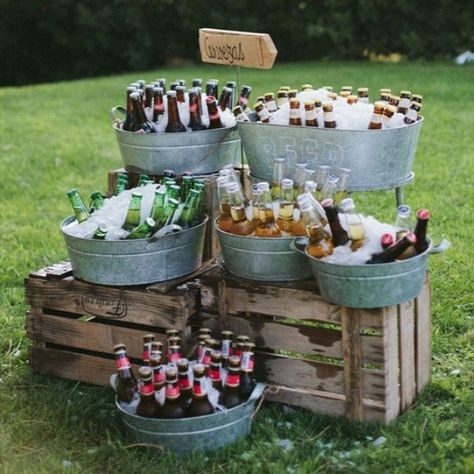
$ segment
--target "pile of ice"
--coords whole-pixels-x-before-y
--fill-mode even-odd
[[[396,230],[393,225],[382,223],[371,216],[361,216],[362,221],[366,234],[365,244],[353,253],[350,242],[344,246],[335,247],[332,255],[321,259],[323,261],[330,263],[345,265],[361,265],[371,258],[372,254],[382,251],[381,242],[380,244],[381,236],[385,233],[390,233],[395,239]],[[344,217],[341,213],[339,216],[341,224],[347,230],[344,220]]]
[[[107,240],[118,240],[126,236],[129,232],[121,228],[125,220],[130,202],[132,191],[140,191],[143,195],[141,206],[141,223],[150,215],[153,204],[155,193],[158,185],[154,184],[147,184],[147,185],[129,190],[123,191],[120,195],[105,199],[104,206],[100,209],[95,211],[91,214],[90,218],[80,224],[75,220],[63,229],[65,233],[72,236],[86,239],[91,238],[99,225],[104,225],[108,227],[108,231],[105,238]]]
[[[332,100],[328,95],[328,91],[323,88],[315,90],[308,90],[297,93],[297,98],[300,103],[300,109],[303,126],[305,113],[304,103],[318,99],[323,103],[327,102],[333,105],[334,116],[338,129],[355,130],[367,130],[371,119],[374,107],[373,104],[358,102],[354,104],[348,104],[346,99],[338,96],[336,100]],[[286,103],[270,116],[270,124],[288,125],[289,121],[289,103]],[[397,112],[388,122],[382,125],[382,129],[395,128],[406,126],[403,120],[405,116]],[[317,115],[318,127],[324,128],[324,117],[322,109]]]

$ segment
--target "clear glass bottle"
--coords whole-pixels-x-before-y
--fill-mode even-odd
[[[242,198],[241,191],[237,183],[229,183],[228,188],[229,198],[231,207],[230,209],[233,222],[231,228],[231,232],[237,235],[251,235],[253,232],[253,228],[251,224],[248,220],[246,214],[244,202]]]
[[[285,176],[285,169],[286,159],[282,157],[275,157],[273,163],[273,177],[271,185],[271,191],[272,199],[275,200],[279,199],[281,196],[281,183]]]
[[[333,246],[332,241],[326,238],[326,234],[320,221],[319,217],[311,205],[308,200],[300,202],[300,209],[305,225],[306,232],[309,239],[307,247],[307,252],[312,256],[316,258],[320,258],[331,255],[333,252]]]
[[[366,232],[360,214],[358,214],[354,202],[352,198],[347,198],[342,201],[340,206],[343,213],[343,220],[348,234],[351,241],[351,247],[352,251],[356,251],[364,244],[366,237]]]
[[[292,235],[292,228],[294,224],[293,214],[295,206],[294,199],[294,189],[293,180],[289,179],[283,179],[281,183],[281,190],[282,188],[279,210],[279,215],[277,221],[277,225],[281,231],[281,236],[288,236]]]

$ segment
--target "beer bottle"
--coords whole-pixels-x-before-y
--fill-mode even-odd
[[[405,90],[400,92],[400,101],[399,103],[397,112],[405,115],[407,113],[410,106],[411,94],[411,92]]]
[[[208,110],[210,124],[209,125],[209,129],[214,129],[223,127],[221,120],[219,111],[216,104],[215,98],[212,96],[208,96],[206,99],[206,103]]]
[[[192,87],[194,88],[198,87],[202,87],[202,79],[200,78],[193,78],[192,81]]]
[[[153,104],[153,119],[152,117],[153,122],[158,122],[165,112],[164,107],[163,92],[164,94],[163,88],[159,87],[155,87],[153,90],[154,95]]]
[[[347,98],[347,102],[350,106],[351,105],[358,103],[359,98],[355,95],[349,95]]]
[[[334,203],[337,207],[341,202],[341,201],[347,197],[348,191],[348,181],[351,171],[350,169],[346,168],[339,168],[339,175],[337,184],[336,193],[334,199]]]
[[[166,133],[170,133],[185,132],[186,128],[182,123],[180,119],[177,102],[176,92],[172,90],[172,91],[167,92],[168,116],[168,122],[165,131]]]
[[[425,209],[421,209],[417,211],[416,216],[417,221],[414,230],[416,236],[416,240],[415,249],[417,254],[423,253],[427,249],[429,245],[427,239],[427,228],[428,222],[431,216],[430,212]]]
[[[388,89],[385,91],[381,90],[380,95],[379,101],[382,105],[384,107],[389,104],[390,98],[391,96],[390,89]]]
[[[294,191],[293,180],[289,179],[283,179],[281,183],[282,186],[282,190],[280,202],[279,215],[277,221],[277,225],[281,231],[283,236],[288,236],[292,234],[292,227],[294,223],[293,217],[294,207]]]
[[[222,355],[220,350],[213,350],[210,355],[211,360],[210,363],[208,373],[209,378],[211,379],[212,385],[216,390],[222,390],[221,371],[222,359]]]
[[[115,184],[114,193],[115,196],[117,196],[127,189],[128,185],[128,175],[125,171],[125,173],[120,172],[117,176],[117,180]]]
[[[265,103],[265,105],[269,113],[273,113],[277,111],[277,106],[275,101],[275,97],[274,93],[270,92],[266,92],[264,95]]]
[[[420,104],[416,102],[412,102],[404,118],[404,123],[409,124],[415,123],[418,119],[418,115],[420,111],[421,107],[421,105]]]
[[[323,105],[324,119],[324,127],[327,128],[336,128],[337,126],[333,110],[333,105],[330,103],[324,103]]]
[[[400,100],[400,96],[390,95],[390,98],[388,104],[389,105],[395,108],[394,114],[396,112],[399,105]]]
[[[239,388],[243,399],[247,400],[253,391],[255,384],[253,379],[254,363],[254,350],[255,344],[248,342],[244,343],[244,349],[241,360],[240,373],[240,384]]]
[[[142,355],[143,362],[148,363],[149,361],[149,357],[151,350],[152,342],[154,342],[155,338],[154,334],[147,334],[143,336],[143,357]]]
[[[304,103],[305,113],[305,126],[308,126],[317,127],[318,125],[316,114],[314,101],[312,102],[306,102]]]
[[[153,374],[153,380],[155,391],[156,392],[160,390],[164,387],[165,383],[165,375],[163,365],[163,361],[162,344],[157,341],[152,342],[152,347],[150,351],[149,360],[150,367],[152,368]]]
[[[142,90],[144,90],[144,89],[146,82],[145,80],[141,79],[137,80],[136,83],[140,86],[138,87]]]
[[[236,346],[234,350],[233,349],[233,354],[238,356],[240,360],[243,353],[244,343],[250,342],[250,340],[249,336],[245,335],[237,335],[236,340]]]
[[[253,233],[253,229],[251,225],[246,216],[245,208],[244,203],[239,186],[235,183],[231,183],[226,186],[228,186],[228,190],[230,205],[231,216],[233,221],[231,228],[231,233],[238,235],[249,235]]]
[[[147,108],[151,108],[153,103],[153,90],[154,86],[151,84],[147,84],[149,85],[145,85],[144,92],[145,90],[145,100],[144,107]]]
[[[193,417],[207,415],[214,413],[215,410],[212,404],[210,403],[205,385],[205,367],[200,364],[194,365],[193,373],[192,399],[187,411],[188,416]]]
[[[156,416],[158,411],[159,406],[155,398],[155,394],[153,382],[153,375],[150,367],[140,367],[138,371],[140,376],[140,387],[139,391],[140,395],[140,400],[137,406],[136,412],[138,416],[152,418]]]
[[[393,116],[397,111],[397,109],[395,106],[391,105],[387,105],[384,109],[382,118],[383,124],[384,124],[388,123]]]
[[[218,225],[219,229],[225,232],[231,232],[233,220],[232,219],[230,209],[230,201],[228,191],[227,189],[228,179],[226,176],[219,176],[216,181],[217,183],[217,192],[219,203],[220,216],[219,218]]]
[[[247,114],[242,110],[241,106],[237,105],[232,110],[233,113],[237,121],[246,122],[250,122],[250,120]]]
[[[353,91],[353,87],[351,86],[342,86],[341,88],[341,92],[346,92],[350,93],[347,95],[351,95]]]
[[[300,108],[300,102],[295,98],[291,98],[289,101],[290,108],[289,113],[289,125],[300,126],[302,125],[301,115]]]
[[[66,192],[74,212],[76,218],[79,224],[80,223],[85,221],[91,216],[84,202],[76,189],[73,188]]]
[[[337,97],[338,97],[336,93],[332,92],[329,92],[327,95],[329,99],[333,101],[337,101]],[[324,108],[324,105],[323,106]]]
[[[185,202],[189,193],[193,186],[193,179],[192,175],[183,175],[181,182],[181,190],[180,201]]]
[[[218,103],[219,108],[223,111],[225,111],[228,105],[228,104],[232,97],[232,90],[230,87],[224,86],[220,95]]]
[[[412,101],[417,103],[421,106],[423,99],[423,97],[421,95],[417,94],[413,94],[411,99]]]
[[[362,87],[358,88],[358,96],[359,102],[364,103],[369,103],[369,91],[367,87]]]
[[[227,368],[228,363],[228,359],[232,353],[232,348],[233,332],[231,331],[225,330],[221,332],[221,347],[222,367]]]
[[[327,90],[329,93],[333,92],[333,87],[331,86],[325,85],[327,86],[323,86],[322,88]]]
[[[329,175],[326,179],[326,182],[325,182],[321,191],[321,201],[325,199],[335,199],[338,187],[338,178],[334,176]]]
[[[189,194],[185,204],[182,212],[178,220],[178,224],[185,229],[193,226],[196,220],[197,209],[198,199],[200,194],[198,190],[192,189]]]
[[[259,120],[263,123],[269,123],[270,115],[263,102],[259,101],[254,106],[254,108],[257,114]]]
[[[179,201],[170,197],[165,207],[164,214],[163,218],[155,224],[155,229],[159,229],[174,222],[174,217],[179,205]]]
[[[374,103],[374,108],[371,120],[369,123],[368,129],[372,129],[373,130],[382,128],[382,118],[384,111],[385,105],[380,101]]]
[[[296,89],[290,89],[288,92],[288,97],[290,101],[292,98],[296,98],[297,94],[298,94],[298,90]]]
[[[399,258],[405,252],[412,246],[414,247],[416,243],[416,236],[413,232],[409,232],[399,240],[389,247],[385,249],[380,252],[373,254],[370,259],[365,262],[368,264],[375,264],[392,262]]]
[[[106,225],[102,224],[100,224],[97,228],[93,235],[93,239],[101,240],[105,240],[107,234],[109,230],[109,229]]]
[[[136,131],[139,131],[143,133],[152,133],[156,132],[155,128],[151,122],[147,118],[144,111],[143,106],[140,101],[140,95],[138,92],[134,92],[129,95],[132,101],[133,111],[134,120],[136,124]]]
[[[211,96],[215,98],[216,97],[218,97],[218,81],[214,80],[210,80],[206,82],[206,94],[209,98]]]
[[[138,182],[137,183],[137,187],[141,187],[144,186],[150,182],[151,180],[149,176],[147,174],[141,173],[139,176]]]
[[[227,408],[231,408],[240,404],[244,401],[239,389],[240,381],[240,357],[235,355],[229,356],[228,365],[228,369],[225,381],[224,391],[222,393],[219,400],[220,404]]]
[[[346,100],[347,103],[347,98],[352,94],[348,91],[342,91],[339,93],[339,97],[341,97],[341,98]]]
[[[308,201],[300,202],[300,209],[305,225],[306,230],[309,240],[307,246],[307,251],[312,257],[320,258],[331,255],[333,252],[333,243],[325,238],[325,233],[318,216]]]
[[[165,372],[166,379],[165,390],[165,403],[158,412],[159,417],[168,419],[183,418],[186,414],[185,409],[180,400],[180,389],[178,383],[177,370],[173,368],[168,368]]]
[[[155,195],[153,204],[152,209],[150,215],[156,223],[160,222],[164,215],[165,204],[166,194],[166,190],[162,187],[160,187],[155,190]]]
[[[183,86],[178,85],[175,89],[176,93],[176,99],[178,103],[185,103],[185,87]]]
[[[143,196],[141,192],[137,191],[133,191],[132,193],[130,202],[127,214],[122,228],[128,231],[135,229],[140,223],[141,204]]]
[[[131,364],[127,355],[125,344],[118,344],[113,347],[115,355],[115,360],[117,371],[117,380],[116,384],[117,398],[120,402],[126,403],[130,403],[136,394],[137,388],[137,382],[133,372]]]
[[[189,368],[188,359],[184,358],[181,358],[176,361],[178,373],[178,385],[180,389],[180,394],[181,402],[186,409],[188,407],[192,399],[192,387],[191,383],[189,379],[188,368]]]
[[[331,231],[332,236],[332,240],[334,247],[345,245],[350,241],[348,234],[341,224],[339,219],[337,207],[335,205],[333,199],[324,199],[321,204],[324,208]]]
[[[288,93],[288,92],[289,91],[280,89],[277,93],[277,107],[279,108],[285,104],[289,102]]]
[[[175,362],[181,358],[182,358],[181,349],[180,345],[174,344],[168,347],[169,354],[168,359],[168,363],[172,363]]]
[[[261,196],[258,209],[259,222],[255,230],[256,236],[261,237],[281,237],[281,232],[277,225],[276,226],[273,204],[269,187],[267,182],[267,186]]]
[[[161,87],[163,90],[163,94],[166,94],[166,79],[164,78],[159,78],[158,80],[157,78],[155,82],[158,83],[159,87]]]
[[[127,90],[127,97],[126,116],[124,121],[122,125],[122,130],[134,132],[137,130],[137,126],[134,121],[133,109],[133,105],[130,96],[131,94],[137,91],[136,87],[132,86],[128,86],[126,90]]]
[[[236,103],[236,93],[237,83],[234,81],[227,81],[226,86],[227,87],[231,89],[231,93],[229,99],[228,98],[227,108],[232,109]]]
[[[252,185],[252,202],[251,200],[252,207],[252,216],[251,225],[254,231],[260,223],[259,209],[263,198],[263,191],[259,189],[257,185]]]
[[[278,200],[281,196],[281,184],[285,174],[285,167],[286,159],[281,157],[275,157],[273,161],[273,178],[271,186],[271,195],[273,200]]]
[[[326,165],[319,165],[316,170],[316,183],[317,187],[316,192],[316,196],[315,196],[318,201],[321,201],[321,193],[328,176],[330,168],[330,166]]]
[[[152,218],[148,217],[145,221],[132,230],[132,231],[124,237],[128,240],[135,239],[143,239],[150,236],[153,231],[155,227],[155,222]]]
[[[363,245],[366,238],[366,234],[365,229],[362,222],[361,216],[357,213],[356,208],[354,202],[352,198],[345,198],[341,203],[341,209],[343,212],[343,216],[348,235],[351,241],[351,250],[355,251]]]
[[[243,111],[247,109],[249,101],[250,94],[252,90],[250,86],[246,85],[243,85],[240,94],[239,100],[239,104]]]
[[[212,338],[209,337],[204,340],[204,342],[201,355],[201,359],[198,359],[198,363],[202,364],[205,367],[206,371],[206,375],[211,362],[211,353],[213,349],[212,346]]]
[[[389,247],[394,244],[394,239],[391,233],[384,233],[381,237],[381,241],[380,241],[382,249],[385,249]]]
[[[301,87],[301,91],[304,91],[313,90],[313,85],[309,84],[303,84]]]
[[[303,193],[306,179],[307,163],[296,163],[295,167],[294,176],[294,184],[295,194],[298,195]]]
[[[411,231],[411,210],[409,206],[405,205],[399,205],[397,208],[397,215],[395,224],[396,232],[396,240],[400,239],[409,232]]]

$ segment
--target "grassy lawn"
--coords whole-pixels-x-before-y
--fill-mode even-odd
[[[426,207],[432,211],[430,234],[436,242],[446,236],[454,246],[445,255],[429,258],[433,285],[433,380],[418,399],[416,406],[387,427],[360,425],[271,404],[260,409],[250,438],[213,454],[198,453],[180,460],[170,454],[131,447],[123,435],[114,409],[112,391],[33,375],[27,365],[28,341],[25,337],[23,279],[31,271],[68,257],[57,224],[71,211],[64,191],[75,186],[85,195],[96,189],[106,190],[108,170],[122,166],[120,155],[110,124],[109,108],[124,102],[124,87],[134,79],[191,77],[235,79],[235,72],[222,67],[200,66],[38,86],[1,89],[1,145],[0,352],[0,471],[6,473],[39,472],[170,472],[281,473],[337,472],[410,473],[427,472],[474,473],[474,289],[473,240],[474,170],[473,141],[474,119],[473,98],[474,68],[435,63],[389,65],[354,63],[308,63],[279,65],[270,71],[242,70],[242,82],[253,85],[253,97],[284,84],[299,87],[301,83],[368,86],[373,94],[381,87],[410,90],[424,95],[424,123],[414,167],[416,182],[405,189],[405,201],[414,208]],[[389,220],[393,219],[394,193],[378,192],[354,196],[361,211]]]

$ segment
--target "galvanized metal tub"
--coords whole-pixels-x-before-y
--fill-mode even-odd
[[[240,137],[236,126],[218,129],[191,132],[138,134],[121,130],[116,123],[113,125],[126,171],[160,175],[167,169],[171,169],[178,175],[188,172],[194,174],[208,174],[217,172],[225,166],[238,164],[240,160]]]
[[[176,419],[157,419],[141,417],[126,411],[116,402],[118,408],[128,436],[134,442],[141,443],[154,444],[179,454],[183,454],[195,450],[216,450],[248,435],[251,430],[251,425],[256,403],[261,396],[265,387],[263,384],[257,384],[249,399],[245,403],[225,411],[199,417]]]
[[[289,126],[248,122],[238,122],[238,127],[251,175],[259,180],[272,181],[273,161],[275,157],[287,157],[288,173],[292,174],[296,163],[307,162],[310,169],[314,169],[319,165],[330,165],[335,172],[338,166],[352,169],[348,184],[349,191],[364,191],[388,189],[405,185],[413,179],[412,167],[423,120],[421,119],[413,124],[398,128],[379,130],[346,130]],[[251,120],[255,120],[255,114],[250,114]]]
[[[117,240],[113,241],[78,238],[64,233],[64,228],[76,218],[68,217],[61,223],[61,227],[73,270],[74,276],[88,282],[106,285],[118,286],[141,285],[177,278],[191,273],[201,267],[207,218],[200,225],[179,232],[166,235],[158,239]]]
[[[304,256],[290,247],[293,241],[293,237],[268,238],[239,236],[219,230],[216,219],[215,228],[218,235],[225,267],[229,272],[239,277],[259,281],[291,281],[307,279],[312,276],[312,271],[308,261]]]
[[[414,257],[404,260],[390,263],[363,265],[343,265],[324,262],[308,254],[306,250],[306,239],[295,239],[292,246],[308,258],[322,297],[331,302],[343,306],[359,308],[372,308],[396,305],[413,299],[419,294],[424,283],[427,266],[428,255],[442,253],[450,247],[451,243],[444,239],[438,246],[430,246],[426,251]]]

